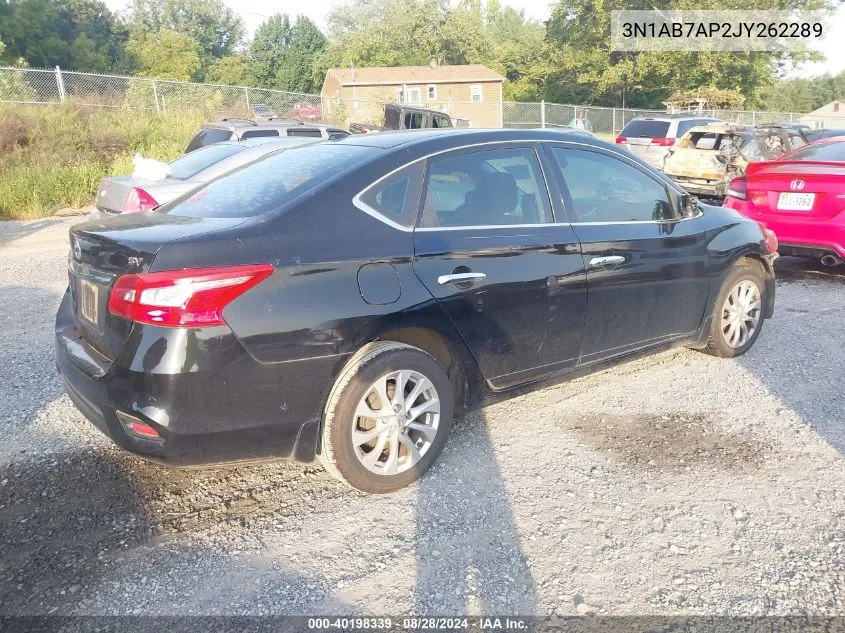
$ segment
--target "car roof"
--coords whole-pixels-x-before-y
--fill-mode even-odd
[[[579,130],[563,128],[549,129],[497,129],[442,128],[432,129],[389,131],[370,134],[354,134],[333,143],[340,145],[353,145],[387,149],[391,149],[399,146],[442,145],[447,149],[465,144],[506,142],[522,140],[527,141],[542,141],[567,140],[609,147],[613,146]]]
[[[329,131],[347,131],[340,127],[319,123],[302,122],[296,119],[284,118],[277,119],[257,120],[247,119],[223,119],[204,123],[201,127],[206,128],[236,130],[247,129],[282,129],[304,127],[302,128],[323,129]]]
[[[636,117],[630,121],[645,120],[672,121],[692,119],[693,120],[708,120],[719,121],[719,119],[708,115],[687,113],[677,113],[673,114],[665,114],[647,115]]]

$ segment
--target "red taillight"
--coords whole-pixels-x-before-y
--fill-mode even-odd
[[[768,253],[773,254],[777,252],[779,243],[775,232],[767,228],[763,222],[757,222],[764,237],[765,245]]]
[[[622,144],[627,143],[627,137],[620,135],[616,137],[615,143],[618,144]]]
[[[676,143],[674,138],[662,138],[658,137],[651,140],[651,145],[661,146],[666,147],[672,146]]]
[[[135,187],[130,192],[123,204],[122,213],[130,213],[147,211],[156,208],[159,204],[150,194],[141,188]]]
[[[268,263],[251,265],[180,270],[127,275],[118,279],[109,298],[108,306],[111,313],[135,322],[168,327],[190,327],[220,325],[225,323],[222,312],[227,304],[272,274],[274,267]]]
[[[730,182],[726,193],[729,196],[741,200],[747,200],[747,182],[745,178],[740,177],[734,179]]]

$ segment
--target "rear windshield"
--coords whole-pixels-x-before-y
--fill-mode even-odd
[[[275,153],[212,181],[188,197],[183,197],[159,207],[160,212],[193,217],[243,217],[256,216],[278,209],[299,195],[356,166],[379,152],[376,148],[349,145],[329,144],[314,144],[293,148]]]
[[[620,136],[638,138],[667,138],[670,123],[666,121],[648,120],[638,119],[640,120],[633,120],[626,125],[620,134]]]
[[[241,151],[245,146],[229,144],[214,144],[184,155],[170,163],[171,177],[182,180],[186,180],[220,161]]]
[[[841,161],[845,161],[845,142],[835,142],[833,143],[826,143],[805,145],[800,148],[788,156],[788,159],[793,160],[824,161],[829,161],[834,162]]]
[[[202,128],[193,138],[189,143],[185,151],[187,153],[191,152],[202,147],[230,139],[232,135],[231,130],[212,128]]]

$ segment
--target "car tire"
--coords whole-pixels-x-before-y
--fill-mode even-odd
[[[440,363],[428,353],[410,345],[387,341],[378,341],[364,346],[345,365],[331,391],[325,408],[321,440],[320,459],[328,472],[350,486],[363,492],[381,494],[401,489],[420,478],[434,462],[446,443],[453,422],[454,400],[450,380]],[[397,396],[397,388],[402,385],[402,397]]]
[[[766,300],[766,287],[764,274],[760,264],[747,260],[741,260],[732,267],[725,279],[714,304],[708,342],[703,351],[712,355],[724,358],[737,357],[747,352],[754,344],[760,334],[765,320],[764,311]]]

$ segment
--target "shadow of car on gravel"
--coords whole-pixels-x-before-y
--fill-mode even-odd
[[[223,481],[218,491],[231,497],[205,507],[190,495],[201,477],[213,477],[213,472],[171,471],[112,449],[95,448],[88,451],[44,455],[0,465],[0,604],[1,615],[65,615],[85,613],[113,615],[162,613],[231,614],[307,613],[313,611],[343,612],[345,607],[335,602],[330,588],[320,579],[307,578],[276,561],[268,562],[225,547],[203,544],[190,537],[227,520],[240,526],[259,515],[254,503],[237,505],[234,500],[250,496]],[[265,502],[266,513],[279,508],[278,499]],[[200,619],[193,630],[203,630]],[[228,469],[229,476],[236,477],[235,469]]]
[[[415,613],[420,615],[499,614],[535,615],[537,609],[533,578],[510,505],[508,492],[494,452],[483,411],[475,411],[458,421],[449,442],[433,468],[419,481],[416,511],[416,562]]]
[[[792,409],[831,446],[845,455],[845,392],[841,378],[845,372],[845,296],[845,266],[828,268],[812,260],[784,257],[776,262],[778,293],[774,318],[766,322],[762,333],[749,353],[735,359],[738,364],[758,379],[765,388],[782,402],[785,409]],[[815,300],[813,294],[821,295]]]

